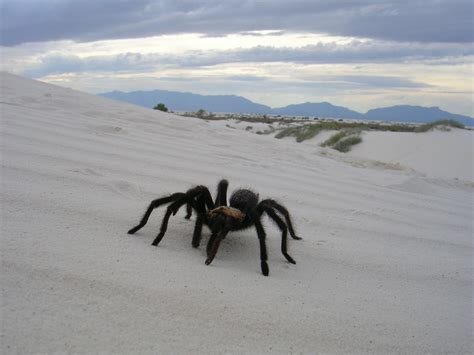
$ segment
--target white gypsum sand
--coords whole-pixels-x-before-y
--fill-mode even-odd
[[[469,353],[472,348],[472,183],[459,180],[425,177],[409,169],[384,169],[382,165],[358,164],[355,158],[348,164],[338,158],[321,156],[322,148],[212,125],[208,122],[149,110],[1,73],[2,216],[1,225],[1,320],[1,353],[358,353],[362,352],[443,353]],[[280,231],[265,218],[270,276],[261,276],[258,241],[254,229],[232,233],[224,240],[213,264],[205,266],[206,230],[200,249],[191,248],[191,237],[195,219],[185,220],[183,210],[170,220],[168,231],[158,248],[150,245],[158,231],[165,208],[155,211],[147,225],[133,237],[125,232],[137,223],[152,199],[199,184],[208,185],[212,192],[222,176],[230,180],[230,191],[239,186],[255,188],[262,198],[273,197],[289,208],[301,241],[289,240],[289,252],[298,264],[290,265],[280,253]]]
[[[363,144],[355,145],[349,153],[350,156],[365,158],[404,166],[420,172],[428,177],[450,179],[456,179],[474,182],[473,166],[474,160],[474,131],[452,128],[448,131],[436,129],[428,132],[418,133],[372,132],[364,132],[362,136]]]

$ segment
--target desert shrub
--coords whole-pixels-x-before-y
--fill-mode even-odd
[[[341,130],[333,135],[328,139],[321,144],[322,147],[329,147],[333,146],[342,139],[349,136],[350,135],[357,135],[361,132],[357,130]]]
[[[464,129],[465,127],[463,124],[455,120],[440,120],[436,121],[419,126],[414,129],[415,132],[426,132],[436,127],[443,127],[441,126],[447,127],[451,127],[455,128]]]
[[[207,112],[203,109],[198,109],[200,110],[196,111],[196,116],[199,118],[203,118],[205,117]]]
[[[290,136],[294,136],[294,137],[298,134],[300,127],[289,127],[279,131],[275,136],[275,138],[279,139]]]
[[[168,112],[168,109],[164,103],[161,103],[157,104],[154,108],[155,110],[159,110],[164,112]]]
[[[379,131],[402,132],[423,132],[433,128],[432,124],[420,126],[416,126],[407,124],[396,124],[372,122],[350,122],[327,120],[309,124],[303,124],[298,126],[288,127],[279,131],[275,136],[275,138],[281,138],[291,136],[295,137],[297,142],[301,142],[314,137],[320,132],[324,130],[347,131],[351,133],[365,131]],[[439,121],[434,125],[445,125],[447,124],[453,127],[463,128],[464,126],[458,122],[451,120],[446,121]],[[334,138],[334,143],[348,135],[347,133],[342,133]],[[288,121],[283,120],[278,124],[288,124]],[[331,144],[326,145],[330,146]]]
[[[341,152],[346,152],[350,151],[352,146],[361,142],[362,142],[362,138],[359,136],[350,136],[348,137],[338,141],[333,147],[335,149]]]
[[[298,126],[285,128],[275,135],[275,139],[276,138],[280,139],[286,137],[291,136],[295,137],[297,142],[301,142],[305,140],[310,139],[316,136],[322,129],[320,125],[316,124],[309,124],[305,125]]]

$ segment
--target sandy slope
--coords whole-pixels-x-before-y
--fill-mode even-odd
[[[456,179],[474,182],[474,131],[452,129],[448,132],[438,130],[422,133],[406,133],[402,134],[391,132],[365,132],[362,137],[364,143],[355,146],[348,155],[387,162],[411,168],[422,173],[428,177],[451,179]]]
[[[310,146],[229,129],[221,129],[206,122],[148,110],[1,73],[2,216],[1,231],[2,286],[1,348],[3,353],[145,353],[168,352],[180,353],[357,352],[393,352],[468,353],[472,345],[472,185],[461,181],[426,178],[412,171],[387,169],[379,165],[348,163],[322,156]],[[253,229],[228,236],[211,266],[204,265],[205,248],[193,249],[190,244],[193,223],[183,219],[183,212],[171,220],[167,235],[158,248],[149,245],[158,231],[162,210],[153,215],[148,225],[133,237],[125,232],[138,221],[150,199],[202,183],[214,188],[220,177],[228,177],[232,187],[247,186],[257,189],[263,197],[276,197],[292,211],[301,241],[290,241],[290,252],[298,265],[288,264],[279,251],[280,237],[276,228],[267,221],[270,277],[260,275],[257,238]]]
[[[474,130],[459,129],[442,127],[427,132],[419,133],[402,133],[375,131],[365,131],[361,133],[362,143],[352,147],[351,152],[340,154],[329,148],[313,150],[315,154],[324,155],[359,166],[380,166],[400,170],[409,170],[418,172],[423,176],[431,178],[454,179],[474,183]],[[235,119],[230,120],[211,121],[212,126],[224,129],[239,129],[249,133],[264,132],[277,125],[273,125],[261,123],[240,121]],[[313,147],[318,147],[338,131],[329,130],[321,132],[313,138],[300,143]],[[285,140],[295,141],[295,137],[286,137]]]

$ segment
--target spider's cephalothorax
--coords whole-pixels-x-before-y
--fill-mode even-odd
[[[169,204],[162,222],[160,232],[151,245],[157,246],[166,232],[169,218],[176,213],[182,206],[187,205],[187,213],[185,218],[190,219],[193,208],[197,213],[192,242],[193,247],[199,247],[203,225],[208,226],[211,231],[211,235],[207,245],[207,255],[206,264],[209,265],[213,260],[218,250],[220,243],[230,231],[238,231],[255,225],[260,244],[260,255],[262,272],[266,277],[269,273],[265,240],[265,231],[261,222],[261,218],[264,212],[276,223],[282,233],[281,251],[289,262],[295,264],[295,262],[287,252],[287,237],[288,231],[293,239],[302,239],[295,235],[289,213],[282,205],[271,199],[266,199],[259,202],[258,195],[251,190],[243,189],[236,190],[231,196],[229,207],[226,198],[228,184],[227,180],[220,180],[215,200],[213,200],[209,191],[205,186],[200,185],[193,188],[184,193],[180,192],[152,201],[149,206],[139,225],[129,230],[128,234],[133,234],[144,226],[153,210],[163,204]]]

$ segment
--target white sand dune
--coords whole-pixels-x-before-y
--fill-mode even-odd
[[[149,110],[2,73],[1,78],[2,217],[1,224],[1,353],[306,353],[470,353],[472,349],[472,255],[473,186],[470,182],[423,175],[407,169],[385,169],[382,165],[358,164],[354,157],[350,165],[338,158],[321,156],[319,148],[215,126],[207,122]],[[290,253],[298,264],[290,265],[280,253],[280,232],[266,219],[270,277],[261,276],[258,243],[254,229],[229,234],[212,265],[204,265],[207,231],[200,249],[191,248],[193,221],[184,220],[184,211],[172,218],[166,236],[157,248],[150,245],[158,230],[164,210],[155,211],[146,227],[132,237],[125,232],[137,222],[151,199],[203,183],[213,190],[221,177],[229,179],[232,189],[241,186],[257,189],[261,197],[272,197],[284,203],[292,214],[301,241],[290,240]]]
[[[355,145],[349,155],[396,164],[421,172],[427,177],[449,179],[456,179],[474,182],[474,131],[452,129],[448,131],[435,130],[423,133],[367,132],[363,134],[363,144]]]

